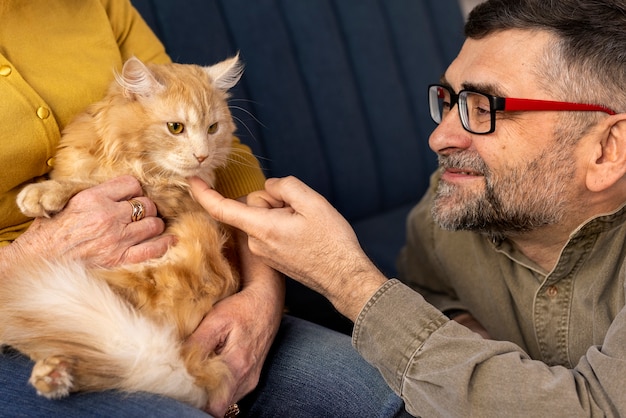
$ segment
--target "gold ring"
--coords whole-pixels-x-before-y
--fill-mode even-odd
[[[128,200],[129,205],[130,204],[132,208],[131,221],[134,222],[138,221],[144,218],[145,216],[145,208],[143,204],[139,201],[135,199],[132,199]]]
[[[235,403],[231,405],[230,405],[226,411],[224,417],[225,418],[233,418],[237,416],[240,412],[239,406]]]

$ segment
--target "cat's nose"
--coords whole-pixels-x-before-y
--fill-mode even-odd
[[[194,154],[194,156],[197,160],[200,164],[201,163],[205,160],[206,160],[207,156],[202,156],[204,155],[198,156]]]

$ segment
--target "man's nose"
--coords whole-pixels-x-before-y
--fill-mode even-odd
[[[436,154],[448,154],[462,149],[466,149],[470,147],[472,143],[471,134],[463,128],[459,113],[457,104],[444,116],[441,122],[432,133],[429,138],[429,146]]]

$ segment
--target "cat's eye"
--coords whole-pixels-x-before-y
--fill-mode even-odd
[[[184,124],[179,122],[168,122],[167,125],[170,132],[175,135],[181,134],[184,130]]]
[[[216,122],[209,126],[208,131],[209,134],[213,134],[217,131],[218,127],[218,123]]]

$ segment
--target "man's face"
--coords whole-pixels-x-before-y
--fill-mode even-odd
[[[576,188],[576,167],[574,159],[574,148],[555,137],[555,125],[561,112],[497,112],[495,133],[485,135],[475,135],[463,130],[456,106],[444,119],[430,137],[430,146],[439,156],[441,176],[433,209],[433,217],[442,227],[453,230],[464,229],[500,235],[527,231],[559,222]],[[457,58],[446,71],[443,81],[456,92],[466,88],[478,89],[483,93],[504,97],[556,100],[539,87],[535,69],[539,62],[544,47],[553,40],[550,35],[540,32],[510,30],[497,33],[480,40],[467,40]]]

